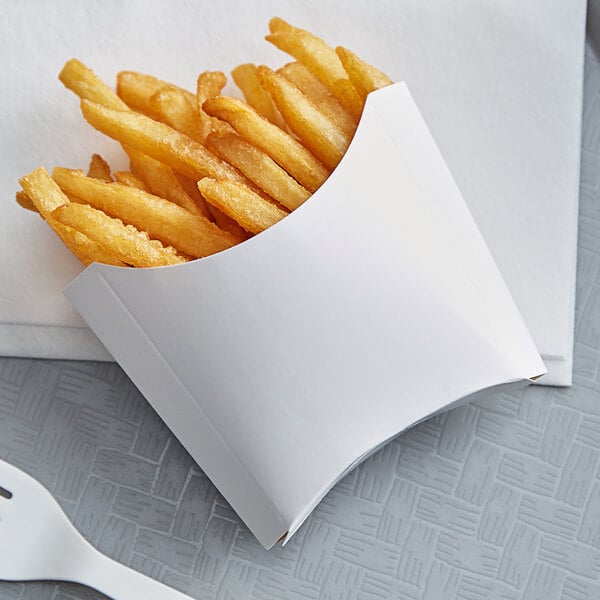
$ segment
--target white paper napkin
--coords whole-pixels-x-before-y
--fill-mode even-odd
[[[138,69],[193,89],[196,74],[205,69],[229,69],[242,62],[263,62],[276,66],[290,60],[262,40],[269,17],[277,15],[317,33],[331,43],[346,45],[387,72],[394,80],[406,80],[504,276],[550,370],[543,382],[569,385],[571,373],[579,152],[585,1],[556,2],[511,0],[501,3],[402,0],[373,3],[322,2],[315,4],[269,2],[148,2],[86,4],[78,2],[12,4],[4,7],[0,54],[3,69],[0,174],[4,205],[0,228],[0,354],[108,359],[107,353],[86,328],[61,293],[80,268],[38,218],[12,205],[18,178],[39,165],[86,168],[91,152],[101,152],[117,169],[126,166],[117,144],[92,131],[79,115],[77,99],[55,79],[65,60],[76,55],[110,83],[119,69]]]

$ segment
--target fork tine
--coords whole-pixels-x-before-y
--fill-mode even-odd
[[[0,487],[0,498],[3,498],[9,500],[12,498],[13,494],[11,491],[6,489],[1,486]]]

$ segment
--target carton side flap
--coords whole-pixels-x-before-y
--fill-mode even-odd
[[[249,527],[263,546],[270,547],[286,533],[287,528],[270,499],[263,491],[204,413],[148,335],[98,269],[86,269],[65,291],[65,295],[78,309],[93,331],[101,331],[103,341],[138,388],[196,461]],[[79,298],[82,292],[85,299]]]
[[[431,292],[445,296],[445,300],[457,313],[461,312],[465,325],[477,329],[488,343],[492,343],[505,358],[512,361],[516,368],[529,365],[529,376],[538,375],[546,371],[527,328],[499,269],[476,223],[417,106],[405,85],[401,83],[383,88],[369,95],[365,111],[370,110],[372,120],[376,119],[381,122],[380,132],[386,136],[397,152],[397,160],[401,161],[406,179],[415,191],[415,196],[428,204],[430,213],[423,212],[419,216],[408,201],[403,208],[407,218],[417,223],[423,214],[427,219],[428,233],[432,241],[428,244],[421,244],[413,255],[424,276],[434,275],[435,279],[429,281]]]

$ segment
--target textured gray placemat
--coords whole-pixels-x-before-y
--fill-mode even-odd
[[[0,359],[0,456],[28,471],[48,487],[83,534],[102,551],[116,559],[201,599],[383,600],[388,598],[485,600],[541,599],[592,600],[600,596],[600,64],[588,49],[586,63],[575,366],[575,384],[571,389],[529,388],[516,396],[505,394],[449,412],[419,426],[394,441],[354,471],[331,492],[288,545],[265,552],[115,364]],[[104,596],[73,584],[0,582],[0,600],[70,600]]]

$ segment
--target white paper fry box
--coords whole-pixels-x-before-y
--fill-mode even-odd
[[[220,254],[182,265],[150,269],[127,269],[91,264],[64,293],[265,548],[291,536],[325,494],[345,473],[386,441],[430,415],[499,387],[521,385],[547,372],[507,288],[405,84],[397,84],[370,94],[358,131],[345,157],[326,183],[299,209],[265,232]]]

